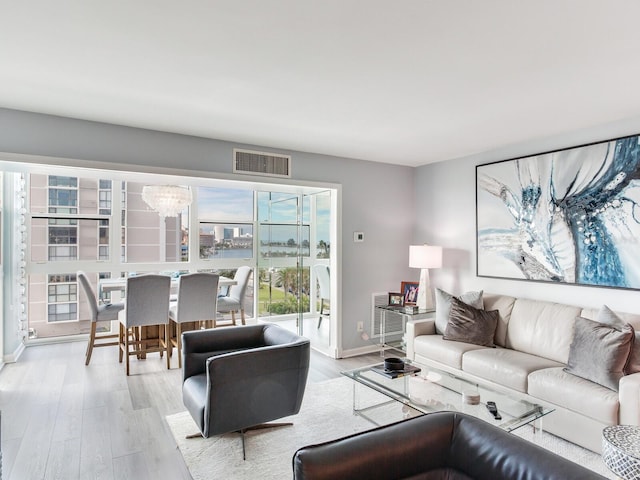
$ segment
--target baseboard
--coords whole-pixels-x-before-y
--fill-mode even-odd
[[[4,355],[2,359],[3,363],[16,363],[19,358],[24,351],[25,347],[26,349],[25,345],[22,341],[18,347],[13,353],[6,355]]]
[[[368,345],[366,346],[347,350],[343,350],[340,358],[345,358],[358,356],[378,352],[382,351],[380,345]]]

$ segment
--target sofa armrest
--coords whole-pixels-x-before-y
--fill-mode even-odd
[[[619,414],[619,424],[632,425],[640,425],[640,373],[623,376],[620,380],[619,385],[619,401],[620,405]]]
[[[433,335],[436,333],[435,326],[435,321],[434,317],[429,319],[411,320],[407,322],[406,327],[405,339],[406,349],[406,355],[408,359],[415,360],[414,340],[416,336],[423,335]]]

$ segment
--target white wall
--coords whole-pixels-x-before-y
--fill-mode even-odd
[[[71,119],[5,109],[0,109],[0,152],[5,152],[58,157],[92,161],[146,166],[184,169],[187,174],[191,170],[232,174],[232,148],[246,148],[292,154],[293,179],[303,181],[326,182],[342,185],[342,315],[343,323],[342,348],[347,351],[365,348],[371,343],[361,339],[356,327],[358,321],[369,322],[371,296],[373,292],[398,291],[401,280],[418,280],[418,271],[408,268],[408,246],[411,240],[414,211],[412,180],[414,168],[400,166],[263,147]],[[15,350],[17,341],[15,333],[5,331],[5,354]],[[353,243],[353,231],[365,232],[365,243]],[[10,319],[4,326],[15,326],[16,322]],[[245,176],[239,175],[238,180],[247,180]]]
[[[415,179],[417,219],[413,240],[420,242],[427,241],[444,247],[443,269],[432,271],[432,284],[456,294],[471,289],[483,289],[488,292],[501,293],[519,297],[524,297],[599,308],[603,303],[616,310],[640,313],[640,291],[497,279],[476,277],[475,182],[475,166],[490,162],[510,159],[640,133],[640,117],[629,120],[603,125],[589,129],[532,141],[469,157],[424,166],[417,169]]]

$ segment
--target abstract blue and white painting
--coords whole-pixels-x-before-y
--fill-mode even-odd
[[[604,142],[484,165],[476,166],[477,226],[477,274],[481,276],[640,289],[640,136],[632,136]]]

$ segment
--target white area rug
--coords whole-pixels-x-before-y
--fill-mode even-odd
[[[292,421],[294,425],[279,428],[253,431],[246,434],[246,444],[247,460],[243,461],[240,434],[227,434],[206,439],[202,438],[185,439],[186,435],[199,432],[187,411],[165,417],[194,480],[229,479],[283,479],[292,478],[292,457],[296,450],[303,446],[330,440],[376,427],[373,423],[352,413],[352,402],[353,398],[352,381],[345,377],[320,383],[308,384],[300,414],[282,420]],[[616,478],[604,465],[599,455],[545,433],[535,442],[542,446],[612,479]],[[376,409],[375,419],[381,423],[391,423],[405,418],[407,413],[400,404],[393,402],[381,409]],[[360,394],[370,394],[372,398],[366,398],[367,403],[385,398],[365,388]],[[525,427],[516,431],[519,435],[529,439],[533,438],[530,428]]]

